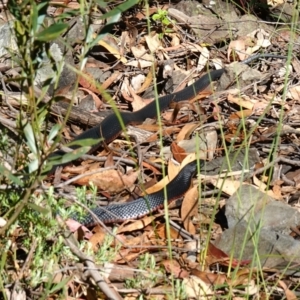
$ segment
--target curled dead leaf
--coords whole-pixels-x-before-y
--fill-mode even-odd
[[[181,217],[183,221],[184,227],[186,230],[192,234],[196,234],[196,229],[191,221],[191,217],[196,215],[198,212],[198,190],[197,186],[195,186],[192,188],[185,194],[183,202],[181,208]]]
[[[111,170],[105,170],[98,173],[92,175],[88,175],[75,181],[76,184],[83,185],[87,185],[92,182],[96,186],[101,190],[106,191],[113,194],[123,191],[125,189],[131,190],[132,189],[140,171],[131,172],[128,174],[123,174],[117,170],[109,169]]]

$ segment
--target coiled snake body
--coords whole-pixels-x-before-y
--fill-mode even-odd
[[[119,118],[116,114],[112,114],[105,118],[101,123],[77,136],[74,141],[81,141],[87,139],[101,139],[107,144],[114,140],[122,131],[122,126],[118,120],[121,116],[124,126],[132,124],[141,124],[147,118],[155,118],[158,114],[156,101],[153,101],[140,110],[135,112],[119,112]],[[139,218],[163,207],[165,196],[165,191],[163,189],[159,191],[133,201],[129,203],[119,204],[115,204],[104,207],[96,207],[91,210],[102,222],[107,223],[120,222],[129,219]],[[223,69],[211,71],[196,81],[195,83],[180,91],[172,94],[163,96],[158,98],[159,112],[166,110],[172,102],[178,102],[191,99],[208,86],[213,81],[219,79],[226,69]],[[169,203],[179,198],[189,189],[192,177],[196,172],[198,164],[202,164],[202,162],[193,161],[185,166],[179,173],[165,188],[167,197]],[[248,64],[256,59],[269,57],[282,58],[287,58],[284,56],[269,54],[263,54],[250,57],[241,63]],[[79,221],[86,226],[91,226],[95,224],[93,216],[88,213],[83,220]],[[50,157],[58,158],[65,154],[61,149],[50,155]],[[102,141],[92,147],[89,153],[93,152],[102,145]],[[59,166],[64,164],[59,164],[53,167],[52,172]],[[70,148],[76,149],[80,146],[74,146]]]

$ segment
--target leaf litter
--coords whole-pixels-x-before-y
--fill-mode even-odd
[[[185,299],[215,299],[219,297],[227,297],[231,299],[258,298],[274,299],[279,296],[294,300],[299,293],[299,233],[299,161],[299,83],[296,76],[300,69],[296,51],[288,65],[276,59],[259,61],[238,74],[229,66],[228,73],[234,72],[234,79],[224,85],[218,82],[197,97],[199,101],[192,105],[192,101],[182,107],[175,107],[178,111],[173,121],[174,112],[162,115],[163,145],[169,146],[168,161],[161,151],[162,146],[159,135],[160,127],[155,125],[141,125],[145,131],[152,126],[151,142],[144,145],[138,135],[135,139],[118,138],[96,156],[110,160],[110,166],[120,166],[119,170],[109,170],[90,175],[86,175],[104,166],[95,166],[92,158],[86,159],[84,172],[80,169],[77,174],[84,176],[71,184],[97,186],[99,194],[112,196],[117,193],[119,198],[129,201],[161,189],[176,176],[185,163],[199,157],[208,161],[193,182],[193,186],[185,195],[180,208],[166,208],[169,214],[159,211],[138,220],[131,220],[118,225],[116,231],[108,233],[100,224],[93,228],[87,234],[77,231],[73,236],[78,239],[88,239],[95,256],[101,251],[112,252],[109,261],[118,273],[118,267],[125,267],[133,272],[124,277],[121,270],[118,278],[111,282],[115,289],[128,298],[137,299],[142,293],[147,300],[155,293],[157,299],[166,299],[172,289],[169,278],[180,279],[185,289]],[[233,38],[226,47],[218,48],[219,34],[214,42],[212,35],[210,42],[216,45],[195,42],[186,31],[191,24],[171,22],[165,27],[156,20],[151,31],[138,36],[130,33],[147,27],[144,11],[138,7],[124,22],[130,22],[130,30],[118,31],[98,43],[106,56],[105,60],[110,69],[109,80],[100,81],[105,70],[99,66],[97,79],[85,68],[78,79],[84,93],[91,94],[97,111],[90,114],[101,114],[98,108],[109,110],[113,106],[119,110],[137,111],[156,97],[156,91],[162,96],[176,80],[175,69],[187,78],[178,85],[181,89],[203,75],[207,70],[207,65],[219,68],[233,61],[240,61],[253,54],[275,52],[285,56],[287,47],[280,47],[281,39],[258,27],[246,35]],[[244,254],[242,244],[226,251],[222,247],[222,240],[227,232],[226,244],[235,233],[240,239],[239,224],[236,220],[249,223],[242,229],[255,232],[254,227],[258,227],[264,234],[255,236],[259,240],[275,234],[283,241],[278,250],[289,244],[295,253],[286,253],[276,260],[261,258],[271,253],[258,247],[256,255]],[[86,298],[96,297],[95,291],[87,293],[90,283],[83,282],[83,273],[78,278],[69,280],[70,297],[77,293]],[[236,153],[247,147],[256,149],[260,157],[259,161],[253,161],[245,154],[242,160],[236,158]],[[239,212],[236,203],[251,201],[251,196],[259,193],[261,199],[252,205],[261,207],[254,212],[251,206]],[[282,223],[282,216],[289,218],[294,213],[295,224],[281,225],[280,230],[274,229],[276,223]],[[222,158],[213,175],[207,174],[207,170],[212,170],[210,163],[217,158]],[[165,78],[159,74],[165,62],[170,67]],[[235,208],[231,216],[224,214],[229,202]],[[62,134],[69,140],[73,130],[67,126]],[[104,88],[116,103],[112,106],[103,93]],[[193,140],[192,150],[178,143]],[[261,223],[267,222],[267,214],[274,218],[268,228]],[[281,216],[273,215],[278,201]],[[141,168],[137,171],[132,170],[129,160]],[[119,158],[118,162],[110,157],[106,158],[108,152]],[[71,175],[63,170],[62,179],[68,179]],[[276,136],[279,141],[276,150],[272,148]],[[169,5],[159,5],[161,10],[167,10]],[[205,150],[199,146],[201,142],[209,146]],[[158,13],[157,7],[151,7],[151,13]],[[189,248],[187,242],[200,243]],[[214,134],[204,134],[208,127]],[[262,281],[269,289],[268,293],[262,286]],[[79,119],[83,131],[87,128]],[[160,167],[163,162],[166,166],[165,171]],[[104,264],[97,269],[106,270]],[[276,245],[268,240],[270,247]],[[283,159],[272,160],[272,156]],[[250,74],[253,67],[257,72]],[[266,202],[259,202],[267,196]],[[157,281],[150,275],[157,275]],[[170,222],[171,228],[165,223]]]

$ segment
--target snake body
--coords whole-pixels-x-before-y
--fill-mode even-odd
[[[225,68],[211,71],[196,81],[195,83],[180,91],[172,94],[163,96],[158,98],[158,104],[154,101],[150,103],[143,108],[135,112],[120,112],[119,116],[112,114],[106,117],[101,123],[77,136],[73,142],[82,141],[86,139],[102,140],[92,146],[89,153],[96,151],[104,143],[108,144],[112,141],[122,132],[123,126],[141,124],[147,118],[155,118],[161,112],[169,108],[172,102],[177,103],[181,101],[188,100],[194,97],[208,86],[213,81],[218,80],[225,71]],[[129,203],[108,205],[107,207],[96,207],[91,210],[102,222],[107,223],[120,222],[129,219],[139,218],[163,207],[166,192],[168,203],[179,198],[189,189],[192,176],[194,176],[198,164],[202,164],[202,162],[193,161],[185,166],[179,173],[164,189],[133,201]],[[250,57],[241,63],[248,64],[256,59],[272,57],[285,59],[285,56],[269,54],[263,54]],[[89,212],[80,222],[86,226],[91,226],[95,224],[95,219]],[[49,156],[56,159],[63,156],[65,152],[59,149]],[[51,173],[59,166],[66,165],[59,162],[54,166],[50,172]],[[70,148],[76,149],[80,147],[75,145]],[[120,123],[119,118],[122,119],[123,124]]]
[[[184,195],[190,187],[191,179],[195,174],[199,163],[199,168],[204,165],[201,159],[199,162],[193,161],[184,166],[175,178],[163,189],[130,202],[121,204],[114,204],[104,207],[99,206],[91,209],[93,213],[98,218],[104,223],[108,224],[109,223],[121,222],[125,220],[139,218],[164,207],[165,192],[168,204]],[[83,219],[78,219],[78,217],[74,215],[73,219],[77,219],[82,224],[88,227],[97,224],[97,219],[92,214],[88,213],[84,217]]]

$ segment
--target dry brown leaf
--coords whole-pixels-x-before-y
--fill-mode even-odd
[[[139,94],[145,91],[151,84],[153,80],[153,72],[148,72],[147,76],[142,85],[138,91],[135,93]]]
[[[146,162],[143,162],[143,167],[147,169],[152,171],[153,173],[153,174],[157,175],[159,174],[160,176],[161,172],[159,170],[152,165]],[[155,180],[157,179],[152,179]]]
[[[149,225],[150,224],[154,221],[156,217],[154,216],[146,216],[139,220],[127,221],[121,225],[118,229],[117,233],[119,234],[125,232],[130,232],[142,229]]]
[[[124,98],[128,101],[132,103],[133,111],[135,111],[139,110],[144,107],[152,101],[153,100],[145,99],[144,99],[137,95],[128,82],[128,80],[124,80],[121,87],[121,93]]]
[[[158,236],[160,239],[164,241],[165,240],[168,238],[166,229],[166,225],[164,222],[163,224],[159,224],[157,228],[155,230],[155,239],[157,239],[156,237]],[[170,229],[170,238],[173,239],[179,239],[181,240],[182,238],[180,234],[177,230],[172,227]]]
[[[180,45],[181,41],[181,39],[180,35],[174,32],[175,33],[167,33],[167,37],[168,35],[171,39],[171,43],[170,41],[171,46],[175,47]]]
[[[78,222],[74,220],[70,219],[69,219],[65,222],[68,227],[68,228],[71,232],[76,233],[77,236],[79,240],[85,239],[88,240],[92,237],[92,234],[90,230]]]
[[[208,49],[206,48],[208,47],[203,47],[201,53],[201,54],[197,63],[197,69],[198,71],[202,71],[207,65],[207,62],[210,56],[210,53]]]
[[[231,41],[228,47],[227,55],[228,61],[232,60],[230,59],[231,57],[233,51],[235,53],[233,54],[238,56],[240,60],[244,60],[247,55],[246,52],[246,46],[244,38],[239,40]]]
[[[114,71],[112,75],[104,81],[101,85],[102,89],[105,90],[109,88],[113,83],[117,83],[116,82],[120,76],[120,72],[118,71]]]
[[[282,181],[278,182],[278,181],[274,183],[272,190],[275,196],[275,199],[280,199],[284,198],[282,197],[282,193],[281,192],[282,188],[281,186],[283,182]]]
[[[210,182],[215,186],[221,189],[222,189],[223,192],[229,195],[233,195],[241,185],[241,182],[239,181],[232,180],[228,178],[229,179],[225,179],[213,178],[214,177],[210,178]]]
[[[101,190],[106,191],[110,193],[117,193],[127,189],[131,190],[134,185],[134,183],[138,177],[139,171],[132,172],[128,174],[123,174],[117,170],[104,170],[104,171],[88,176],[79,179],[74,183],[81,185],[87,185],[92,182],[96,186]]]
[[[249,279],[247,278],[244,283],[245,287],[245,293],[246,291],[247,295],[252,296],[257,295],[260,289],[259,285],[257,284],[256,283],[253,279],[249,281]]]
[[[137,46],[139,47],[131,47],[132,54],[133,54],[136,59],[136,60],[126,63],[127,66],[131,66],[141,68],[147,68],[152,66],[154,61],[154,57],[150,54],[148,54],[149,51],[142,45]]]
[[[195,269],[191,271],[191,274],[198,277],[199,278],[204,282],[207,284],[213,285],[214,286],[218,285],[222,285],[226,283],[227,281],[227,276],[224,274],[220,274],[208,272],[204,272],[197,269]]]
[[[236,118],[240,119],[244,119],[252,115],[252,110],[243,110],[241,111],[237,111],[231,114],[229,118],[230,119],[236,119]]]
[[[101,88],[102,89],[98,89],[99,84],[97,82],[92,75],[85,71],[82,71],[80,76],[79,77],[78,81],[81,86],[86,89],[98,94],[102,94],[100,93],[104,90]]]
[[[179,162],[182,162],[183,160],[186,156],[186,151],[182,148],[180,146],[179,147],[177,143],[173,142],[172,142],[171,146],[170,144],[171,151],[175,160]]]
[[[208,296],[210,296],[214,294],[213,290],[210,288],[211,284],[207,284],[199,278],[195,276],[191,276],[188,278],[184,278],[183,282],[183,286],[184,284],[187,295],[187,297],[190,298],[201,300],[205,300],[209,299]]]
[[[149,194],[153,193],[162,189],[166,186],[169,182],[168,176],[165,176],[164,178],[154,185],[146,190],[146,193]]]
[[[58,89],[58,90],[55,91],[55,96],[60,96],[66,98],[68,98],[67,94],[68,96],[70,93],[70,96],[72,92],[71,89],[72,85],[70,84],[68,85],[63,87]],[[71,102],[71,99],[68,99],[68,102]]]
[[[149,249],[145,248],[141,248],[140,251],[136,252],[133,252],[132,249],[123,249],[119,251],[114,260],[115,263],[123,264],[126,263],[133,261],[134,261],[140,257],[143,253],[145,253],[149,252]]]
[[[278,280],[278,285],[282,287],[285,293],[286,297],[287,300],[294,300],[298,299],[298,298],[295,293],[288,288],[286,284],[283,280]]]
[[[256,37],[257,35],[257,46],[259,47],[266,48],[270,46],[271,44],[270,38],[270,34],[263,29],[258,29],[257,32]]]
[[[157,124],[141,124],[143,125],[138,125],[137,127],[147,131],[154,132],[158,132],[159,130],[159,125]]]
[[[207,158],[209,161],[213,159],[215,155],[216,150],[218,143],[218,134],[215,128],[211,128],[207,127],[208,132],[206,132],[205,137],[206,138],[202,138],[200,135],[200,139],[199,143],[200,149],[204,149],[202,147],[202,143],[204,144],[205,142],[206,147],[205,151],[207,152],[206,157],[204,155],[206,154],[204,152],[202,158]]]
[[[136,91],[139,90],[143,84],[145,80],[146,76],[143,74],[136,74],[131,77],[131,82],[130,80],[131,86],[135,92]]]
[[[259,116],[261,116],[263,114],[269,113],[268,112],[271,108],[270,104],[269,106],[269,101],[260,102],[262,101],[258,102],[257,102],[253,105],[253,109],[252,110],[254,115]]]
[[[219,263],[223,265],[230,265],[234,267],[239,266],[247,265],[251,262],[250,260],[246,260],[240,261],[236,259],[232,259],[224,252],[220,249],[218,248],[210,242],[209,242],[207,251],[207,255],[206,260],[208,265],[210,265],[218,262]]]
[[[124,64],[128,63],[127,62],[127,59],[123,56],[121,54],[117,48],[115,44],[114,47],[109,44],[103,39],[101,39],[98,43],[98,44],[106,49],[110,53],[113,55]],[[94,36],[95,37],[96,37],[95,33]]]
[[[140,247],[136,247],[135,249],[135,246],[142,245],[148,245],[150,241],[149,242],[148,233],[146,232],[144,232],[140,235],[132,237],[126,237],[128,236],[118,234],[117,236],[119,237],[120,236],[124,237],[123,242],[124,245],[126,245],[126,247],[131,247],[134,249],[130,249],[134,252],[138,252],[140,251]]]
[[[189,190],[185,195],[181,206],[181,219],[183,220],[183,224],[185,229],[192,234],[196,234],[196,229],[191,221],[191,217],[196,216],[198,213],[199,195],[197,186],[195,186]]]
[[[162,45],[162,40],[160,38],[158,33],[157,33],[153,35],[147,35],[145,38],[147,45],[151,53],[155,53],[159,48],[163,48]]]
[[[296,73],[296,74],[300,74],[300,63],[298,59],[293,59],[292,62],[292,66]]]
[[[102,107],[103,105],[103,103],[97,95],[92,91],[88,89],[84,88],[79,88],[79,90],[82,90],[86,92],[91,95],[95,103],[95,107],[98,109]]]
[[[175,165],[174,163],[170,161],[168,165],[168,176],[166,176],[160,181],[156,184],[146,190],[146,193],[149,194],[153,193],[164,188],[180,171],[184,166],[190,162],[195,160],[196,159],[196,155],[194,153],[189,155],[183,160],[183,161],[180,166]]]
[[[248,100],[243,98],[234,96],[231,94],[229,94],[227,98],[229,102],[234,103],[238,105],[247,109],[252,110],[254,105],[248,98]]]
[[[172,260],[165,260],[160,263],[164,266],[164,267],[168,273],[170,273],[176,278],[187,278],[189,277],[189,273],[181,267],[179,263],[175,260],[174,259]]]
[[[104,240],[107,233],[103,228],[97,226],[96,228],[98,228],[96,233],[94,233],[92,237],[89,240],[92,246],[92,248],[95,252],[99,247],[99,245],[101,246]]]
[[[169,161],[168,168],[168,175],[169,181],[172,181],[178,174],[180,172],[181,166],[176,164],[172,161]]]
[[[300,169],[296,169],[298,170],[290,171],[285,174],[288,179],[293,180],[296,184],[297,186],[300,182]]]
[[[168,135],[173,134],[180,131],[180,129],[176,127],[177,128],[172,127],[168,127],[164,129],[162,133],[162,136],[170,136]],[[156,133],[152,135],[145,141],[150,142],[152,142],[157,141],[159,136],[158,137],[158,133]],[[159,131],[159,130],[160,129],[156,130]]]
[[[270,36],[265,30],[261,29],[256,29],[258,30],[255,30],[249,34],[248,35],[248,36],[253,38],[253,41],[256,40],[255,45],[252,47],[248,47],[246,52],[250,55],[256,52],[261,48],[265,48],[269,46],[271,43],[269,39],[269,35]]]
[[[230,286],[234,287],[242,284],[251,277],[252,274],[252,277],[254,273],[252,272],[254,271],[253,269],[245,268],[239,268],[241,269],[237,270],[236,276],[232,277],[233,278],[228,278],[228,281],[227,281]]]
[[[132,88],[131,86],[128,86],[130,93],[133,98],[131,105],[132,105],[133,111],[137,111],[143,108],[148,104],[142,97],[138,96]]]
[[[196,124],[190,123],[189,123],[185,125],[184,126],[180,131],[178,135],[177,134],[176,142],[180,142],[180,141],[188,139],[191,134],[199,125],[200,124],[194,123]]]
[[[288,89],[287,97],[298,102],[300,101],[300,85],[295,85],[297,86],[293,86]]]
[[[115,164],[113,158],[113,152],[110,152],[107,156],[107,158],[104,164],[105,169],[106,168],[110,167],[114,167]]]
[[[118,253],[115,258],[115,262],[122,263],[127,263],[130,261],[134,260],[140,256],[142,254],[146,252],[149,252],[149,248],[146,247],[148,246],[152,246],[152,244],[148,237],[148,232],[144,231],[141,235],[134,237],[127,237],[123,235],[117,235],[118,239],[122,239],[122,244],[120,244],[125,246],[126,247],[121,249]],[[141,246],[143,247],[138,247]]]
[[[253,182],[256,187],[261,191],[265,193],[271,197],[277,200],[281,200],[282,198],[281,194],[280,193],[280,198],[278,198],[279,195],[274,193],[271,189],[270,191],[268,186],[262,181],[257,178],[259,177],[253,176]]]

